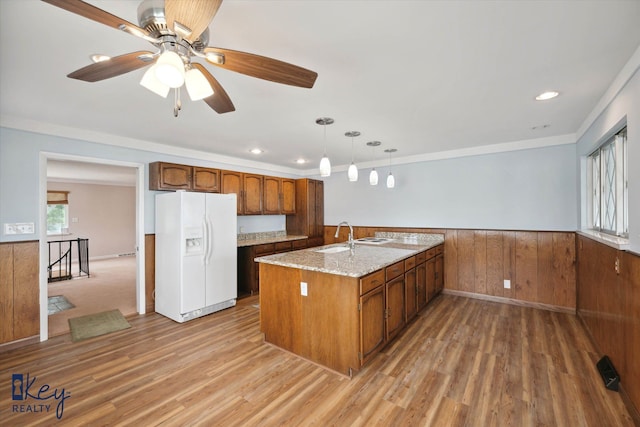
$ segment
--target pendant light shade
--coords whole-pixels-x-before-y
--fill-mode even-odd
[[[201,100],[210,96],[214,93],[213,89],[201,71],[195,68],[190,68],[185,74],[185,85],[188,93],[192,101]]]
[[[370,173],[369,177],[369,181],[370,185],[375,186],[378,184],[378,174],[374,167]]]
[[[387,188],[391,188],[390,189],[395,187],[395,179],[391,171],[389,171],[389,173],[387,177],[386,184]],[[397,149],[393,148],[390,149],[383,150],[386,151],[384,152],[389,154],[389,167],[391,167],[391,154],[397,151]]]
[[[395,186],[395,179],[392,173],[390,172],[388,173],[386,184],[387,188],[394,188]]]
[[[158,80],[171,88],[177,88],[183,85],[185,80],[185,76],[184,63],[178,54],[173,51],[166,51],[160,55],[155,65],[155,74]]]
[[[378,183],[378,174],[374,167],[373,167],[369,175],[369,184],[375,187]],[[381,145],[381,141],[369,141],[371,142],[367,142],[367,146],[371,147],[372,149],[372,161],[375,160],[374,152],[375,148],[376,147]]]
[[[319,168],[320,176],[323,177],[329,177],[331,174],[331,164],[329,159],[326,153],[326,126],[334,123],[333,118],[323,117],[316,119],[316,124],[322,125],[324,128],[324,148],[323,152],[324,152],[323,156],[320,162]]]
[[[329,177],[331,174],[331,166],[329,158],[325,154],[322,158],[320,162],[319,168],[321,177]]]
[[[351,137],[352,153],[352,159],[350,166],[349,166],[347,175],[350,182],[356,182],[358,179],[358,171],[357,167],[354,162],[354,142],[353,138],[360,135],[360,131],[350,131],[345,133],[345,136]]]
[[[348,169],[348,178],[350,182],[356,182],[358,179],[358,170],[355,164],[352,162]]]

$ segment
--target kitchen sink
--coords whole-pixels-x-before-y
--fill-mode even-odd
[[[355,240],[356,243],[371,244],[378,245],[391,242],[395,240],[390,238],[376,237],[363,237],[365,238],[360,238]]]
[[[325,248],[323,249],[315,250],[315,252],[327,254],[338,253],[346,251],[348,251],[350,248],[346,246],[334,246],[332,247]]]

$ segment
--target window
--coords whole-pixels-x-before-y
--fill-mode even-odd
[[[65,191],[47,191],[47,234],[62,234],[67,231],[69,226],[68,217],[68,196],[69,192]]]
[[[627,140],[627,132],[625,127],[606,141],[594,152],[588,158],[589,166],[590,202],[590,227],[598,231],[624,237],[628,237],[628,193]]]

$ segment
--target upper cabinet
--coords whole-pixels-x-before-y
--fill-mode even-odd
[[[268,176],[264,176],[263,201],[263,214],[267,215],[288,214],[295,214],[295,202],[296,198],[295,187],[295,180],[291,179]]]
[[[149,163],[149,190],[184,190],[208,192],[220,192],[220,170],[216,169],[177,164],[162,162]]]
[[[263,213],[262,203],[263,181],[263,175],[247,174],[238,172],[222,170],[222,188],[221,192],[224,194],[237,194],[237,211],[238,215],[259,215]]]
[[[233,194],[237,194],[237,215],[292,215],[296,213],[297,180],[270,176],[186,165],[163,162],[149,163],[149,190],[167,190],[171,191],[180,190]],[[322,192],[318,195],[322,200]],[[315,198],[315,189],[312,197]]]

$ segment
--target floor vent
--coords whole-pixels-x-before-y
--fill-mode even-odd
[[[619,387],[619,376],[611,361],[608,356],[605,355],[603,358],[598,361],[596,366],[602,377],[604,382],[605,387],[610,390],[618,391]]]

